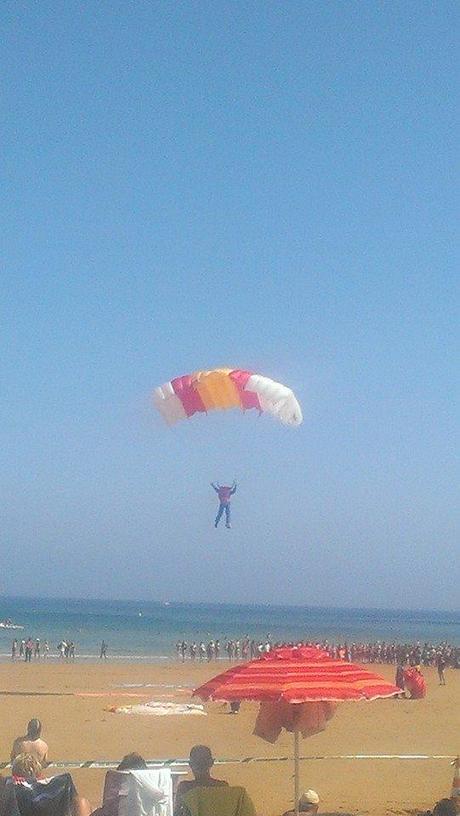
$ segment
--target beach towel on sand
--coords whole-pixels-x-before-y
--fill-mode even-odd
[[[11,781],[7,787],[12,809],[8,816],[58,816],[67,816],[71,811],[71,804],[76,791],[70,774],[66,773],[49,779],[41,780],[25,780],[15,784]]]
[[[255,809],[244,787],[232,786],[218,787],[197,787],[188,792],[184,797],[183,803],[191,816],[235,816],[255,816]]]
[[[126,796],[120,796],[119,801],[118,816],[173,816],[173,791],[171,769],[151,769],[128,772],[129,780]]]

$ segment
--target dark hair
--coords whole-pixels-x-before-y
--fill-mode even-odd
[[[208,771],[212,766],[214,762],[211,750],[207,745],[194,745],[190,751],[189,761],[190,767],[198,772]]]
[[[147,765],[145,761],[141,755],[135,752],[133,752],[124,756],[117,768],[117,770],[147,770]]]
[[[41,733],[42,727],[40,720],[35,718],[30,720],[27,727],[27,735],[30,739],[34,740],[39,738]]]

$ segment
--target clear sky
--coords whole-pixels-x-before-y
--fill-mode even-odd
[[[2,5],[3,75],[2,135],[3,199],[1,353],[2,593],[15,594],[458,609],[460,575],[458,433],[459,282],[455,222],[455,151],[458,132],[455,62],[459,12],[456,2],[105,2],[68,2],[7,2]],[[258,371],[294,387],[306,416],[300,429],[287,429],[265,415],[230,413],[196,417],[170,431],[151,407],[151,389],[175,375],[223,364]],[[217,502],[209,481],[239,479],[232,531],[212,527]]]

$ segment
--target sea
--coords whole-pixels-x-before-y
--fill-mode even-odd
[[[51,658],[57,659],[57,645],[62,639],[75,641],[77,658],[87,660],[98,660],[102,639],[108,644],[108,657],[112,660],[157,662],[174,659],[176,641],[198,642],[218,638],[223,642],[227,638],[252,638],[263,641],[269,634],[272,641],[295,640],[342,642],[373,642],[377,640],[404,642],[446,642],[460,647],[460,612],[391,610],[296,606],[256,605],[228,605],[166,602],[2,597],[0,601],[0,622],[9,619],[23,629],[0,629],[0,658],[9,659],[13,637],[49,640]]]

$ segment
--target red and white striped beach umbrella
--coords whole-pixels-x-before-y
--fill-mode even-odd
[[[192,694],[204,700],[235,701],[259,701],[261,705],[255,733],[271,741],[275,740],[282,726],[294,732],[295,787],[294,792],[295,807],[297,812],[299,793],[299,732],[308,735],[323,730],[339,702],[369,700],[391,697],[400,693],[400,689],[377,674],[361,666],[331,657],[326,651],[313,647],[278,648],[255,660],[230,668],[196,689]]]
[[[341,702],[345,701],[370,700],[392,696],[400,692],[397,687],[377,674],[361,666],[330,657],[328,653],[315,647],[278,648],[269,653],[247,663],[232,667],[196,689],[193,694],[204,700],[224,700],[285,701],[291,704],[320,701]]]

